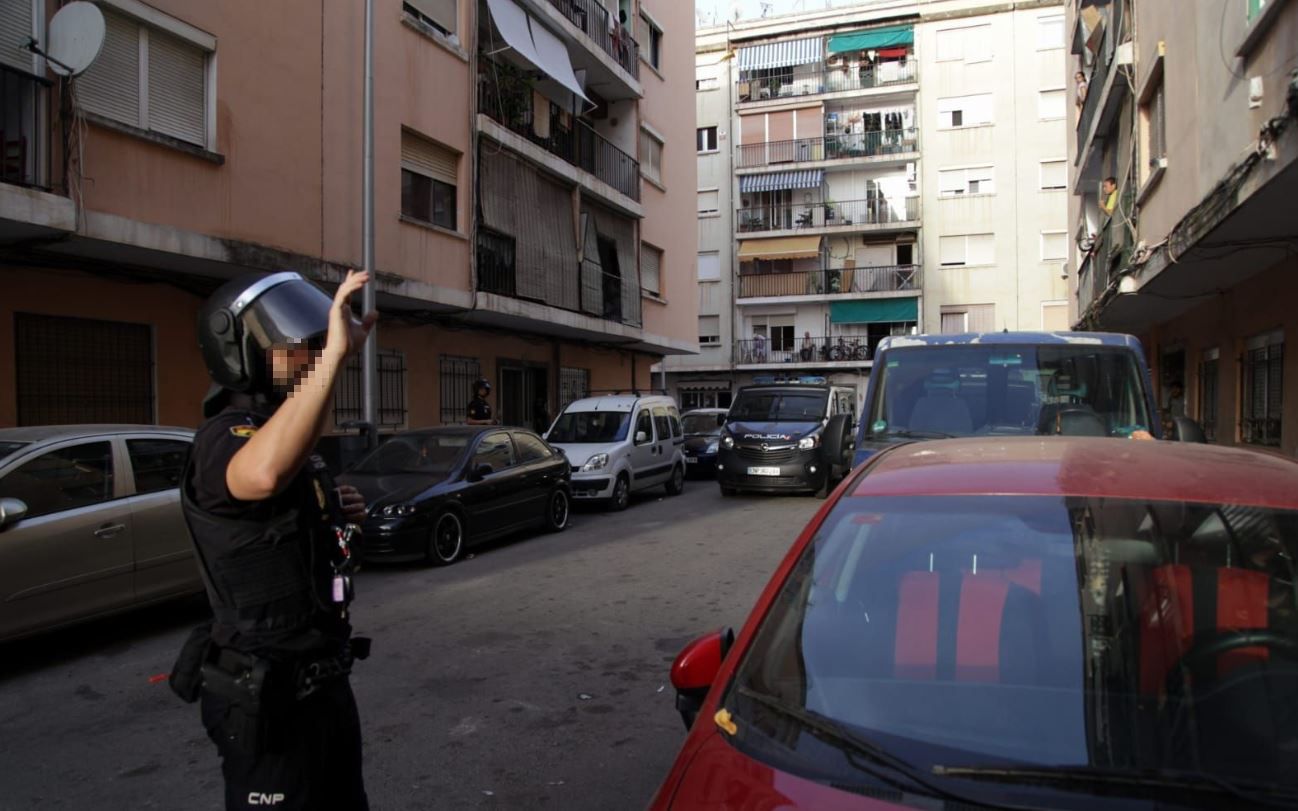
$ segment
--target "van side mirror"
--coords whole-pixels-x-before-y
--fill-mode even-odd
[[[19,499],[15,498],[0,498],[0,528],[15,524],[23,518],[28,510],[27,504]]]
[[[646,432],[642,431],[636,431],[634,438],[635,445],[644,444],[648,442],[648,436]]]

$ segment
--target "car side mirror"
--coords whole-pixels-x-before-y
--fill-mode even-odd
[[[468,477],[469,481],[474,482],[480,481],[494,472],[494,468],[490,464],[482,463],[474,466],[470,469]]]
[[[0,528],[8,526],[16,523],[24,517],[28,510],[27,504],[19,499],[15,498],[0,498]]]
[[[1184,442],[1207,443],[1206,436],[1202,428],[1195,420],[1185,417],[1173,417],[1173,434],[1172,439]]]
[[[644,444],[648,442],[648,436],[646,432],[642,431],[638,431],[635,433],[634,440],[635,444]]]
[[[670,673],[671,682],[676,690],[676,706],[687,729],[692,726],[720,670],[721,666],[735,639],[734,630],[728,627],[700,637],[689,643],[676,658],[672,665]]]

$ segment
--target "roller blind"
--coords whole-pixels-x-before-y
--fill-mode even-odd
[[[140,27],[132,20],[122,15],[103,9],[106,28],[105,39],[99,55],[92,65],[74,82],[76,98],[84,110],[137,127],[144,127],[140,113],[139,79],[140,71],[139,48]]]
[[[32,72],[34,54],[23,46],[32,38],[33,21],[33,0],[0,0],[0,62],[27,72]]]
[[[415,9],[445,31],[452,33],[457,33],[457,0],[404,0],[404,2]]]
[[[450,185],[457,185],[457,174],[459,153],[441,145],[407,131],[402,131],[401,156],[404,167]]]
[[[643,290],[655,294],[661,294],[661,266],[663,251],[647,243],[641,243],[641,286]]]
[[[204,145],[206,141],[205,71],[207,55],[202,49],[157,29],[149,29],[148,33],[148,73],[147,77],[149,129],[195,144]]]

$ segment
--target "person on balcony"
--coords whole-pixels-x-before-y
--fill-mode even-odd
[[[1112,217],[1116,209],[1118,201],[1118,195],[1116,178],[1112,176],[1105,178],[1102,183],[1102,191],[1100,207],[1106,216]]]
[[[814,342],[809,331],[805,331],[800,353],[800,357],[803,362],[808,362],[812,360],[814,356]]]
[[[763,363],[767,361],[766,339],[764,335],[760,332],[755,331],[753,341],[753,351],[755,362],[759,363]]]

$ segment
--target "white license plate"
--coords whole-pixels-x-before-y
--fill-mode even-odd
[[[750,467],[747,469],[748,475],[759,476],[768,476],[777,477],[781,475],[781,469],[778,467]]]
[[[695,457],[686,457],[686,462],[689,464],[696,464],[699,460]]]

